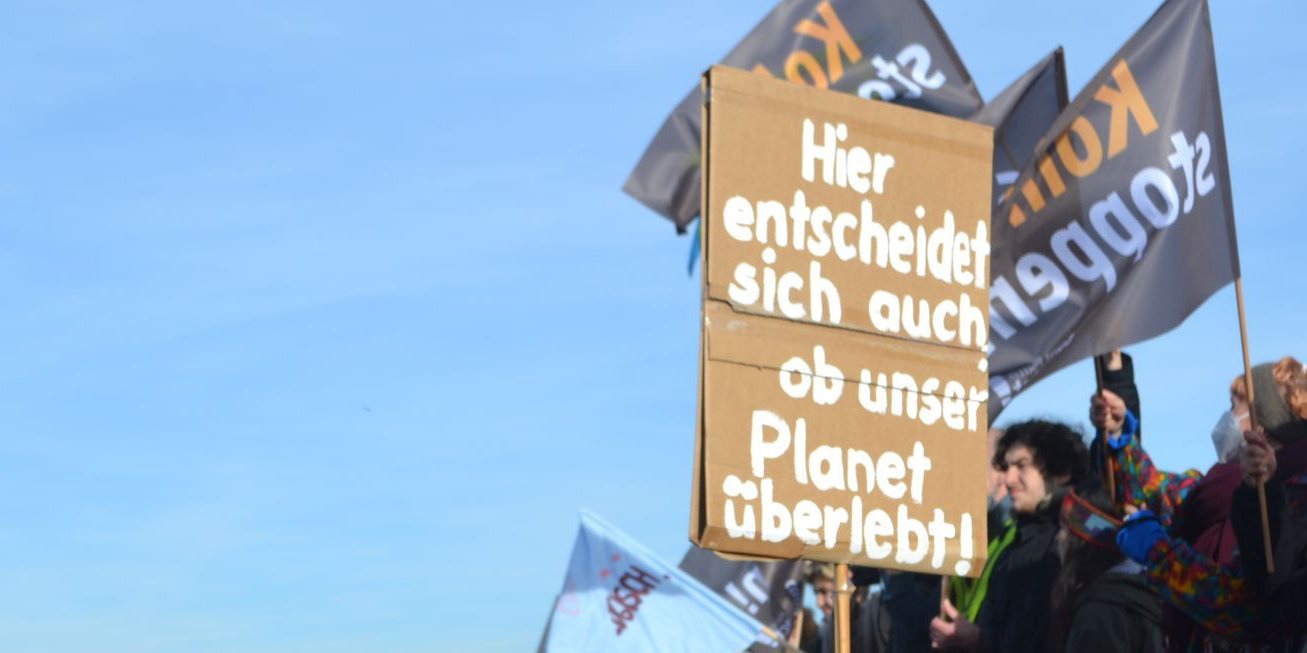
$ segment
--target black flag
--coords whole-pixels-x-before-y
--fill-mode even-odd
[[[996,207],[1001,204],[1014,181],[1035,156],[1041,141],[1068,103],[1064,56],[1061,48],[1057,48],[1030,69],[984,106],[970,119],[994,127],[994,188],[992,196]],[[993,224],[998,233],[1003,233],[1003,225],[996,219]],[[995,235],[995,247],[1001,247],[1001,238]]]
[[[788,637],[795,624],[795,616],[802,603],[802,561],[796,560],[767,562],[757,561],[730,561],[720,557],[708,550],[692,545],[680,563],[680,568],[766,625],[783,637]],[[748,650],[758,653],[779,650],[779,644],[767,638],[761,638]]]
[[[957,117],[971,117],[983,104],[970,76],[932,12],[922,0],[782,0],[720,63],[801,83],[902,104]],[[697,85],[666,119],[623,186],[624,191],[672,221],[681,233],[700,210],[700,175],[701,93]]]
[[[1238,276],[1237,257],[1224,133],[1207,4],[1202,0],[1168,0],[1103,67],[1049,130],[1034,159],[1024,168],[995,216],[991,282],[990,414],[992,419],[1025,386],[1077,360],[1156,336],[1178,325],[1209,296]]]

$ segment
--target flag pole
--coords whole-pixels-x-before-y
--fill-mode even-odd
[[[784,650],[788,653],[803,653],[802,650],[796,647],[779,633],[769,627],[764,626],[762,632],[763,634],[771,639]],[[796,632],[801,626],[802,612],[800,611],[800,617],[796,620],[795,624]]]
[[[1249,351],[1244,301],[1241,274],[1234,279],[1237,304],[1244,365],[1244,377],[1251,429],[1256,430],[1258,426],[1254,404],[1254,389],[1252,375],[1252,367]],[[1273,553],[1269,528],[1269,521],[1265,490],[1265,479],[1258,479],[1257,488],[1267,574],[1274,574]]]
[[[849,569],[847,563],[837,563],[835,567],[835,586],[836,590],[835,617],[835,653],[852,653],[850,642],[850,600],[851,590],[849,582]]]
[[[1105,484],[1107,488],[1111,505],[1116,506],[1115,466],[1114,461],[1109,443],[1107,430],[1103,429],[1100,435],[1100,448],[1103,458],[1105,477]],[[1096,394],[1101,396],[1104,386],[1104,364],[1100,356],[1094,356],[1093,360],[1096,380]]]

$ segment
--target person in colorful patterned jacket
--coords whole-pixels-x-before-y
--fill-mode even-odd
[[[1131,515],[1117,535],[1123,553],[1147,568],[1146,578],[1164,600],[1177,610],[1169,612],[1167,626],[1169,650],[1281,650],[1286,640],[1283,620],[1277,619],[1273,607],[1257,595],[1244,573],[1231,520],[1231,496],[1242,480],[1237,459],[1219,462],[1204,476],[1193,469],[1178,475],[1157,470],[1134,436],[1135,422],[1118,398],[1105,391],[1091,400],[1091,421],[1106,433],[1115,461],[1118,504],[1145,508]],[[1278,410],[1293,387],[1306,381],[1301,363],[1288,356],[1278,363],[1259,365],[1253,371],[1256,404],[1250,408],[1242,375],[1231,385],[1231,409],[1222,414],[1212,435],[1219,455],[1225,454],[1250,426],[1249,411],[1255,411],[1258,420],[1291,457],[1283,472],[1289,475],[1307,472],[1307,436]]]

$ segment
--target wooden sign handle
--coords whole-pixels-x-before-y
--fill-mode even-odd
[[[850,641],[850,601],[852,591],[849,580],[849,566],[845,563],[838,563],[835,567],[835,579],[836,599],[834,615],[835,619],[835,653],[852,653]]]

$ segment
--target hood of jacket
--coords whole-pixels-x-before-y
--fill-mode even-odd
[[[1162,619],[1162,608],[1159,598],[1149,587],[1143,576],[1131,573],[1109,572],[1101,576],[1082,590],[1073,601],[1073,611],[1092,604],[1111,606],[1128,611],[1160,626]]]

